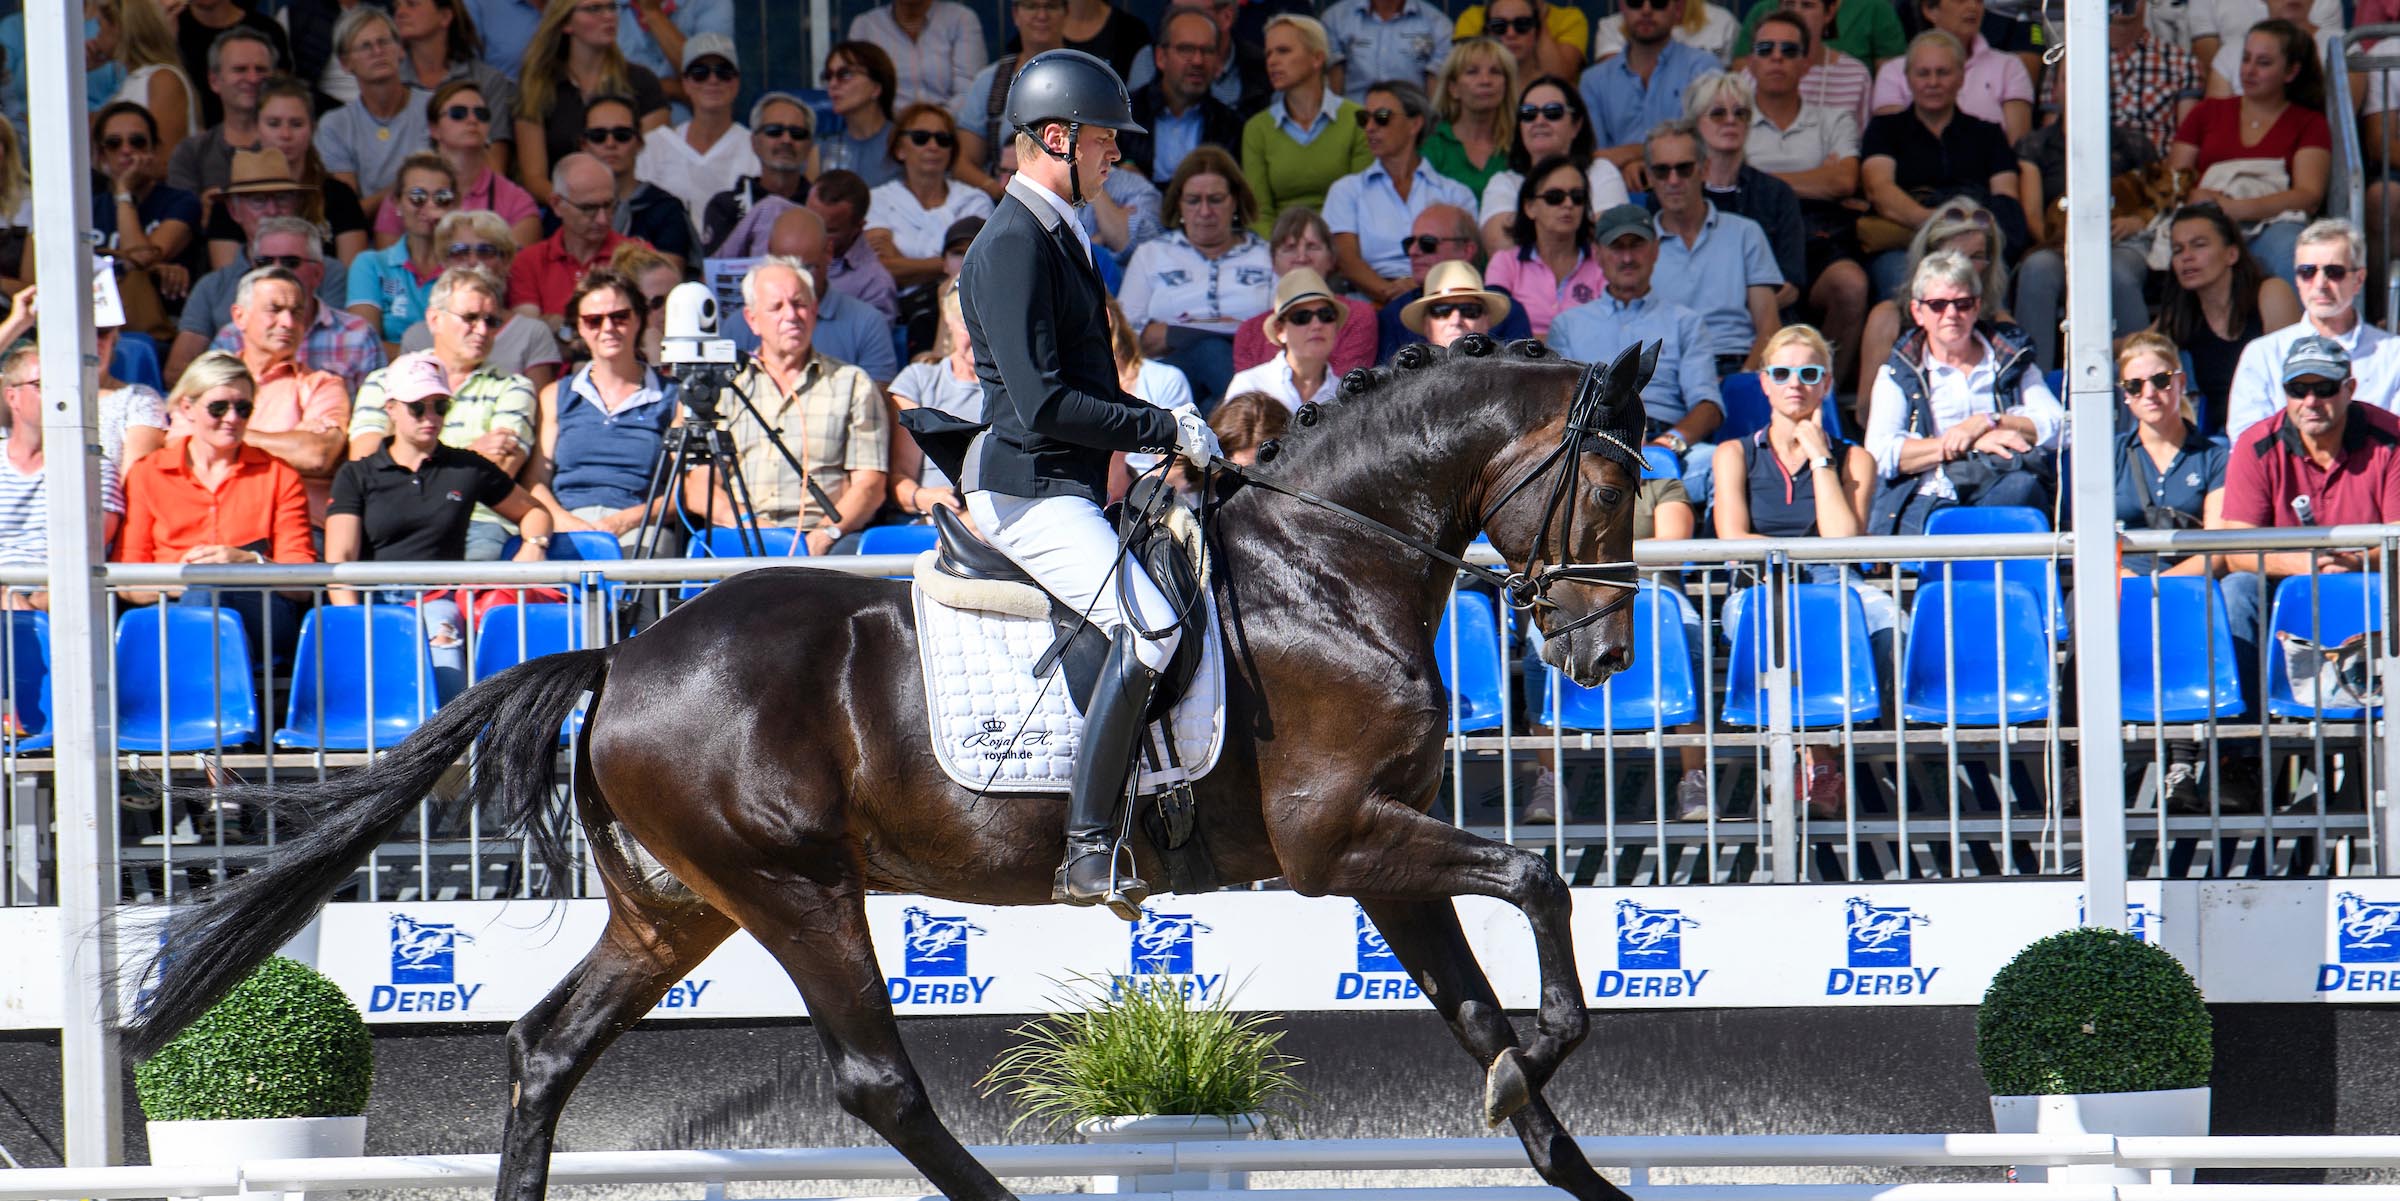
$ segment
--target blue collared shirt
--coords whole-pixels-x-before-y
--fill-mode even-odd
[[[1358,237],[1362,256],[1377,275],[1391,280],[1408,275],[1412,266],[1400,241],[1410,230],[1416,217],[1435,204],[1449,204],[1463,209],[1472,217],[1478,213],[1477,197],[1465,185],[1440,174],[1420,159],[1413,173],[1409,196],[1403,201],[1386,166],[1380,160],[1362,171],[1337,179],[1328,190],[1323,213],[1330,231],[1337,235],[1346,233]]]
[[[1547,342],[1564,357],[1585,362],[1608,362],[1630,345],[1662,340],[1664,345],[1652,377],[1641,393],[1645,411],[1653,421],[1670,425],[1682,420],[1698,402],[1707,401],[1722,407],[1718,381],[1703,319],[1691,309],[1664,301],[1655,292],[1625,303],[1609,293],[1557,316],[1547,334]]]
[[[523,60],[541,19],[543,5],[536,0],[465,0],[466,8],[483,46],[482,59],[514,81],[518,80]]]
[[[1174,115],[1162,105],[1155,112],[1151,124],[1152,146],[1151,179],[1162,187],[1170,181],[1177,167],[1200,143],[1203,125],[1200,105],[1195,103],[1181,116]]]
[[[1453,24],[1450,18],[1423,0],[1403,0],[1399,13],[1387,20],[1375,14],[1370,0],[1343,0],[1324,11],[1322,18],[1331,48],[1330,60],[1344,65],[1344,96],[1361,103],[1374,83],[1386,81],[1403,81],[1422,86],[1451,52]]]
[[[1699,312],[1706,326],[1711,350],[1718,355],[1748,355],[1757,335],[1747,303],[1749,286],[1779,286],[1784,282],[1760,225],[1744,216],[1722,212],[1710,203],[1697,239],[1689,245],[1654,218],[1660,252],[1652,277],[1652,291],[1659,299]]]
[[[1656,124],[1682,117],[1682,96],[1687,86],[1702,74],[1722,69],[1722,64],[1708,52],[1671,40],[1663,47],[1647,84],[1627,66],[1627,55],[1619,54],[1584,70],[1578,88],[1592,116],[1599,145],[1604,148],[1639,143]]]
[[[1321,133],[1332,125],[1340,111],[1340,96],[1329,87],[1324,90],[1322,102],[1316,120],[1305,129],[1289,116],[1283,95],[1277,92],[1266,108],[1276,125],[1295,141],[1304,145],[1310,143]]]

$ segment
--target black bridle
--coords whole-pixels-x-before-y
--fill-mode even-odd
[[[1592,363],[1584,368],[1559,444],[1515,480],[1483,514],[1477,524],[1484,528],[1521,492],[1548,473],[1551,483],[1534,540],[1528,550],[1528,567],[1540,556],[1556,524],[1558,553],[1554,564],[1531,574],[1515,571],[1504,573],[1471,562],[1343,504],[1301,488],[1283,484],[1220,457],[1212,466],[1242,481],[1334,513],[1494,587],[1518,611],[1559,608],[1548,592],[1558,582],[1579,582],[1620,589],[1621,595],[1545,635],[1561,637],[1627,607],[1637,593],[1636,565],[1631,561],[1569,565],[1574,509],[1570,499],[1583,453],[1597,453],[1616,461],[1640,477],[1646,471],[1636,431],[1603,429],[1602,367]],[[1556,520],[1562,501],[1567,502],[1565,521]]]

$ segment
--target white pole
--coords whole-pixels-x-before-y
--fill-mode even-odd
[[[114,963],[114,938],[107,926],[119,899],[116,821],[106,755],[113,716],[100,580],[101,520],[94,406],[97,370],[92,303],[92,257],[87,239],[90,190],[81,9],[57,0],[26,4],[29,115],[36,267],[43,282],[38,314],[43,386],[42,433],[46,465],[60,910],[65,970],[63,985],[63,1092],[67,1164],[98,1167],[122,1160],[121,1069],[115,1033],[115,1004],[106,982]]]
[[[2112,105],[2108,81],[2108,4],[2081,1],[2066,5],[2066,93],[2074,130],[2067,139],[2067,385],[2072,398],[2072,498],[2077,531],[2073,558],[2074,624],[2080,740],[2080,784],[2086,924],[2120,930],[2125,926],[2126,853],[2118,655],[2118,559],[2115,540],[2114,409],[2109,222],[2109,134]]]

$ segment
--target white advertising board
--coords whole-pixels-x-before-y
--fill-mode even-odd
[[[2081,886],[2072,880],[1574,890],[1573,930],[1586,1000],[1603,1009],[1976,1004],[1994,972],[2027,943],[2080,922]],[[1110,988],[1177,988],[1206,1001],[1229,995],[1238,1008],[1288,1011],[1416,1009],[1425,1001],[1354,902],[1271,892],[1233,892],[1156,900],[1138,926],[1096,910],[985,907],[900,896],[870,897],[868,912],[884,987],[901,1016],[1047,1013],[1086,976]],[[595,943],[606,920],[600,901],[335,904],[287,950],[337,980],[371,1022],[508,1021],[539,1001]],[[2131,928],[2191,966],[2212,1002],[2400,1002],[2400,880],[2131,882]],[[747,935],[736,934],[650,1014],[659,1019],[801,1016],[806,1007],[782,969]],[[0,909],[0,960],[25,969],[0,974],[0,1029],[57,1026],[62,945],[53,909]],[[1468,938],[1506,1005],[1531,1008],[1538,984],[1528,923],[1506,904],[1472,897],[1458,903]]]

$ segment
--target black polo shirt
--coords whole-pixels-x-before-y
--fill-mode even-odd
[[[2152,528],[2150,508],[2176,509],[2194,519],[2193,529],[2203,515],[2207,495],[2224,487],[2230,451],[2187,423],[2186,441],[2163,471],[2138,441],[2138,430],[2127,430],[2115,436],[2117,470],[2116,511],[2117,521],[2129,529]],[[2148,571],[2152,555],[2125,555],[2124,566],[2137,571]],[[2166,566],[2182,561],[2173,555],[2165,560]]]
[[[1993,176],[2017,172],[2017,159],[2001,126],[1956,111],[1939,136],[1928,130],[1913,108],[1871,119],[1861,139],[1861,159],[1883,156],[1894,160],[1896,186],[1915,195],[1930,192],[1946,196],[1964,187],[1980,198],[1987,193]]]
[[[471,451],[439,445],[413,473],[395,462],[387,447],[369,457],[344,464],[333,481],[328,514],[359,516],[362,524],[362,561],[459,561],[465,558],[465,538],[476,504],[497,505],[510,495],[516,482],[489,461]]]

